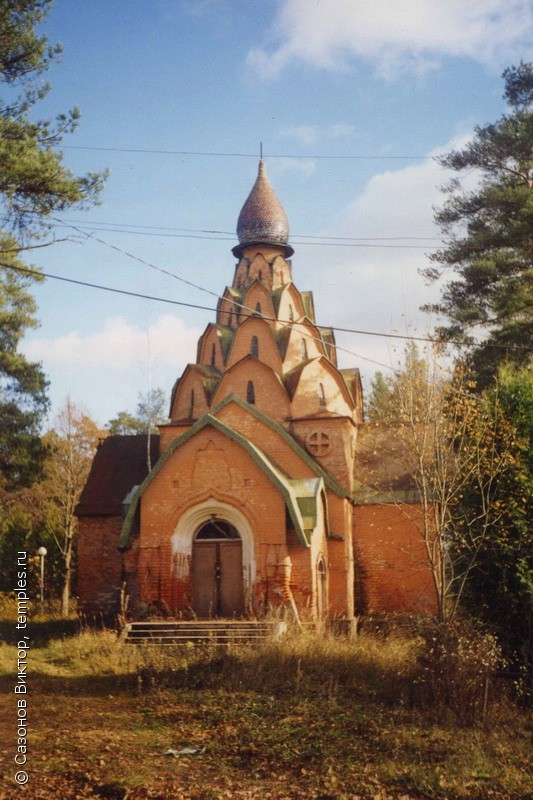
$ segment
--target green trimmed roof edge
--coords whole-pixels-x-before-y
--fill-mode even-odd
[[[159,459],[138,489],[133,498],[124,522],[118,544],[118,550],[128,550],[131,531],[141,496],[175,451],[179,447],[201,430],[209,425],[223,433],[243,447],[283,495],[300,544],[309,548],[309,542],[303,526],[303,522],[296,498],[290,486],[278,472],[263,452],[244,437],[216,418],[211,413],[207,413],[187,431],[172,442],[167,450]]]
[[[325,485],[341,498],[350,498],[349,493],[344,489],[321,467],[308,454],[281,425],[268,417],[268,416],[233,393],[231,393],[210,409],[209,413],[214,416],[227,405],[234,402],[242,408],[247,411],[274,430],[318,476],[323,478]]]

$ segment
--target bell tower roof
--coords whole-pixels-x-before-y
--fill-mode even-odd
[[[251,191],[240,212],[237,225],[237,235],[240,243],[232,251],[236,257],[240,257],[246,246],[261,244],[275,245],[283,248],[285,257],[293,254],[293,248],[288,244],[289,230],[289,225],[287,216],[268,180],[264,161],[260,160],[257,178]]]

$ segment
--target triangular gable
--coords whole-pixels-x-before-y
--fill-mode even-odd
[[[301,294],[292,281],[292,280],[275,290],[272,294],[272,300],[276,315],[278,315],[282,297],[285,292],[291,293],[294,299],[295,299],[300,303],[305,315],[305,306]],[[301,315],[295,313],[295,319]]]
[[[197,348],[197,363],[200,363],[203,346],[206,338],[213,329],[217,331],[217,336],[221,351],[222,359],[225,364],[228,351],[235,333],[234,329],[228,326],[224,326],[219,323],[215,323],[209,322],[198,341]]]
[[[123,551],[129,547],[129,541],[133,526],[137,517],[140,499],[148,487],[175,451],[178,448],[207,426],[211,426],[243,447],[276,487],[284,497],[288,513],[294,526],[298,540],[304,547],[309,547],[309,543],[295,488],[285,474],[257,447],[240,434],[227,426],[219,420],[208,413],[187,431],[172,442],[167,450],[160,458],[134,495],[128,510],[119,539],[118,548]]]
[[[284,377],[284,382],[292,400],[296,393],[301,376],[307,367],[314,362],[320,361],[323,366],[335,379],[347,403],[352,407],[354,406],[354,401],[343,377],[339,370],[330,362],[328,358],[324,356],[319,357],[305,362],[289,372]]]
[[[274,431],[310,468],[317,476],[323,479],[325,485],[332,491],[341,498],[345,498],[349,497],[348,493],[319,465],[317,464],[307,451],[303,449],[289,433],[280,425],[271,419],[257,408],[236,395],[232,393],[219,402],[209,410],[209,414],[215,416],[225,407],[231,403],[234,403],[255,417]]]
[[[357,368],[345,368],[339,370],[353,398],[356,405],[362,397],[362,387],[360,374],[360,370]]]
[[[250,285],[247,290],[243,302],[244,309],[242,315],[245,318],[250,315],[261,318],[274,319],[274,308],[271,294],[261,281],[255,279]],[[254,292],[254,291],[260,290],[265,300],[269,305],[267,312],[262,306],[261,312],[256,312],[249,302],[249,296]]]
[[[318,326],[319,334],[324,345],[325,353],[335,366],[337,366],[336,339],[335,339],[334,328],[328,327]]]
[[[287,402],[289,402],[284,383],[276,371],[271,367],[260,360],[254,358],[251,354],[247,354],[223,373],[222,378],[213,397],[214,398],[223,385],[224,381],[231,377],[232,374],[242,367],[243,364],[248,361],[253,361],[254,365],[260,369],[263,369],[273,376],[283,393],[287,398]]]
[[[304,306],[306,316],[315,324],[316,324],[313,293],[312,291],[302,291],[301,295]]]
[[[244,293],[240,290],[236,289],[233,287],[226,287],[223,293],[219,298],[216,309],[217,311],[217,321],[220,320],[220,314],[227,314],[234,313],[238,316],[240,308],[239,307],[242,303]],[[231,309],[224,308],[226,303],[230,304]]]
[[[319,350],[322,349],[322,354],[328,358],[327,351],[320,330],[309,317],[303,316],[287,325],[278,332],[278,346],[283,359],[285,359],[292,334],[314,341],[317,345]],[[298,330],[297,325],[301,325],[307,329],[311,329],[307,335],[302,332]]]
[[[253,322],[262,324],[264,326],[268,329],[268,333],[266,335],[270,336],[275,350],[279,353],[279,347],[276,335],[272,327],[268,321],[258,316],[253,315],[248,317],[241,323],[234,336],[227,355],[226,363],[229,364],[231,362],[232,350],[235,345],[237,338],[240,334],[241,329],[244,330],[246,326]],[[232,365],[224,374],[229,372],[247,356],[245,356]],[[282,365],[282,359],[280,354],[280,362],[279,364],[280,370]]]
[[[189,363],[186,367],[181,376],[175,383],[172,391],[169,417],[172,417],[172,413],[174,405],[180,386],[191,372],[195,372],[201,376],[205,397],[208,406],[223,374],[219,369],[213,366],[200,364],[195,364]]]

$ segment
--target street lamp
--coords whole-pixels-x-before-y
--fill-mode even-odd
[[[44,559],[47,554],[47,550],[43,545],[37,550],[37,554],[40,558],[40,599],[41,607],[43,606],[44,598]]]

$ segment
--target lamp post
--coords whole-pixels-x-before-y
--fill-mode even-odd
[[[44,602],[44,559],[47,554],[47,550],[43,545],[37,550],[37,554],[40,558],[40,596],[41,610]]]

